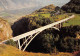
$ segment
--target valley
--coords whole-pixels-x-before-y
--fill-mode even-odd
[[[28,1],[29,0],[18,1],[20,0],[12,0],[14,1],[10,0],[9,1],[5,0],[0,0],[0,10],[1,8],[0,15],[0,42],[4,41],[5,40],[9,39],[5,44],[0,44],[0,56],[78,56],[78,55],[80,56],[80,26],[80,12],[79,7],[80,7],[78,3],[79,0],[76,1],[72,0],[68,3],[62,6],[63,7],[56,6],[52,4],[48,4],[53,2],[52,1],[48,3],[47,1],[44,5],[46,6],[41,5],[41,1],[38,1],[36,0],[36,2],[32,0]],[[29,45],[25,50],[23,53],[22,49],[25,48],[27,42],[29,42],[32,39],[29,39],[28,38],[28,37],[23,35],[24,33],[28,32],[28,35],[29,33],[29,31],[35,30],[35,32],[39,33],[35,29],[45,26],[49,24],[53,24],[51,23],[55,23],[56,25],[53,26],[53,29],[52,27],[44,30],[45,31],[41,31],[37,36],[36,35],[36,33],[32,35],[30,35],[28,36],[31,38],[33,37],[31,36],[36,36],[32,41]],[[67,21],[62,22],[62,23],[56,24],[57,22],[61,20],[65,20],[63,19],[68,18],[73,15],[74,15],[75,15],[75,17],[70,19]],[[19,34],[21,39],[17,41],[14,41],[12,40],[10,38],[17,36],[18,36]],[[22,46],[21,50],[18,49],[20,49],[20,45],[22,45],[23,41],[24,43],[26,38],[27,39],[29,40],[26,40],[28,41]],[[21,33],[25,38],[25,40],[23,37],[22,39]],[[60,30],[58,30],[54,29],[56,28]],[[29,2],[32,1],[33,3]],[[16,38],[17,40],[19,37]],[[14,5],[18,4],[17,5],[17,6]],[[37,4],[39,5],[34,5]],[[75,6],[72,6],[73,5]],[[20,41],[20,44],[19,43]]]

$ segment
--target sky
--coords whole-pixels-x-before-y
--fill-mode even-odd
[[[40,8],[51,4],[54,4],[55,6],[60,6],[60,7],[69,2],[70,0],[0,0],[0,10],[4,10],[4,8],[8,10],[22,9],[22,8],[35,8],[36,7],[36,8]],[[1,4],[3,4],[1,5]],[[4,5],[2,6],[2,5]]]
[[[60,6],[60,7],[69,2],[71,0],[11,0],[16,2],[15,3],[19,4],[19,2],[26,5],[27,7],[27,5],[31,7],[32,5],[32,7],[35,6],[46,6],[50,4],[54,4],[56,6]]]
[[[50,4],[54,4],[56,6],[60,6],[60,7],[69,2],[71,0],[38,0],[41,4],[43,6]]]

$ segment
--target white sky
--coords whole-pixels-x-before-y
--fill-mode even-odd
[[[53,4],[56,6],[60,6],[60,7],[69,2],[71,0],[1,0],[0,1],[1,4],[1,1],[4,3],[4,7],[8,9],[14,10],[15,9],[19,9],[26,8],[30,8],[33,7],[31,8],[36,7],[40,8],[48,5]],[[8,2],[6,3],[5,4],[6,1]],[[2,9],[1,6],[0,8]],[[8,4],[8,5],[7,6],[7,4]]]
[[[56,6],[61,6],[69,2],[71,0],[39,0],[37,1],[41,2],[42,5],[45,6],[43,5],[54,4]]]

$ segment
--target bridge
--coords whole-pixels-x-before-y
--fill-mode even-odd
[[[68,18],[65,18],[66,19],[61,20],[48,25],[36,29],[25,33],[12,38],[11,38],[13,41],[17,41],[18,42],[18,46],[20,50],[22,50],[25,51],[25,50],[34,38],[37,36],[38,34],[47,29],[46,29],[53,28],[60,31],[59,28],[61,28],[64,22],[65,23],[66,21],[70,20],[70,19],[75,17],[75,15],[69,16]],[[0,44],[2,44],[11,39],[10,39],[3,41]],[[24,42],[21,45],[20,40],[24,39]],[[22,48],[24,46],[24,48]],[[25,46],[24,45],[25,45]]]

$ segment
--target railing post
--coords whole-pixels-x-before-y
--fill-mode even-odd
[[[62,23],[60,23],[60,29],[62,27]]]
[[[18,40],[19,51],[20,50],[21,50],[20,44],[20,40]]]
[[[26,41],[26,36],[25,39]]]

